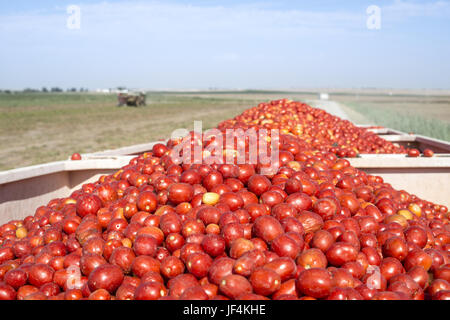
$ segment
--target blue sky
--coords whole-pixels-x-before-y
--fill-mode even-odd
[[[169,0],[161,1],[111,0],[107,1],[39,0],[0,1],[0,88],[16,89],[47,86],[102,88],[124,85],[130,87],[155,89],[234,88],[308,88],[317,87],[450,88],[450,0],[415,1],[411,0],[279,1],[203,1]],[[366,10],[371,4],[381,7],[381,30],[370,30],[365,26],[368,18]],[[67,5],[77,4],[81,10],[80,30],[67,29]]]

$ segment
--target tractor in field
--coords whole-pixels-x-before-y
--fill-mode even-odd
[[[132,106],[137,107],[146,105],[146,97],[145,93],[141,92],[130,92],[126,93],[119,93],[118,96],[118,105],[119,107],[124,106]]]

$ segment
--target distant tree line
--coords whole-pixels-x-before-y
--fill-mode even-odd
[[[43,87],[42,89],[28,88],[23,89],[21,92],[28,93],[40,93],[38,92],[47,93],[49,92],[54,93],[59,93],[64,92],[63,88],[57,87],[52,87],[48,89],[47,87]],[[84,88],[82,87],[78,89],[79,88],[72,87],[74,88],[69,88],[65,90],[67,92],[89,92],[88,88]],[[20,90],[16,91],[14,91],[7,89],[0,89],[0,93],[5,93],[9,94],[15,92],[20,92]]]

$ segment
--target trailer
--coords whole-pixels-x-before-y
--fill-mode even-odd
[[[152,142],[111,150],[82,155],[82,161],[62,161],[5,171],[0,173],[0,224],[15,219],[22,219],[28,215],[32,215],[39,206],[47,204],[51,199],[66,197],[86,183],[97,181],[100,176],[113,173],[122,167],[128,164],[131,159],[137,155],[150,151],[157,142]],[[363,154],[356,158],[348,159],[353,166],[371,174],[380,176],[398,190],[405,190],[423,199],[450,207],[450,143],[422,136],[408,134],[391,129],[379,128],[368,128],[372,131],[390,141],[411,147],[417,147],[422,151],[426,148],[432,148],[437,154],[431,158],[409,158],[404,155],[382,154]]]

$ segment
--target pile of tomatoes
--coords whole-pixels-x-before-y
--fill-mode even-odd
[[[260,104],[256,107],[247,110],[233,119],[222,122],[219,126],[219,129],[240,127],[247,129],[253,127],[271,129],[279,129],[282,133],[295,135],[300,140],[316,150],[326,151],[334,153],[341,157],[347,157],[351,158],[355,157],[359,154],[405,154],[409,151],[401,146],[385,140],[366,128],[357,127],[348,120],[343,120],[326,112],[322,109],[314,108],[306,104],[283,99]]]
[[[173,157],[172,152],[182,141],[173,140],[155,145],[152,150],[132,159],[129,164],[113,174],[101,177],[97,182],[86,184],[66,198],[54,199],[30,216],[0,226],[0,300],[79,300],[236,299],[241,300],[278,299],[293,300],[336,299],[395,300],[450,299],[450,235],[449,214],[446,207],[423,200],[403,190],[395,190],[380,177],[369,175],[351,166],[347,160],[338,157],[341,150],[360,152],[402,152],[406,151],[329,114],[302,104],[283,100],[261,105],[219,125],[219,129],[234,128],[278,128],[282,133],[276,147],[280,148],[275,171],[265,172],[265,164],[207,163],[214,154],[206,151],[211,139],[201,147],[204,162],[191,164]],[[196,146],[205,141],[203,134],[191,133],[189,143]],[[223,156],[231,151],[223,149]]]

